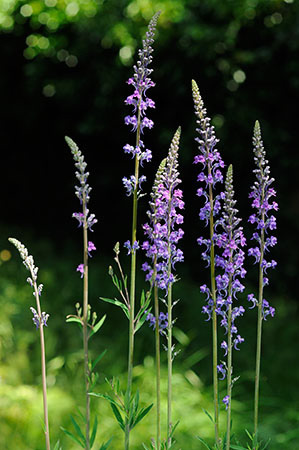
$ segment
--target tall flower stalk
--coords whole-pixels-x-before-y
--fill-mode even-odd
[[[222,380],[227,376],[227,391],[223,401],[226,406],[227,412],[226,441],[226,450],[230,450],[231,416],[231,406],[232,390],[233,384],[237,380],[232,378],[233,372],[233,349],[239,350],[237,346],[245,340],[239,335],[235,323],[235,319],[244,314],[245,310],[243,306],[234,306],[238,293],[244,291],[244,285],[240,283],[240,278],[245,278],[246,272],[243,266],[245,254],[241,247],[245,247],[246,243],[243,232],[243,228],[239,226],[241,219],[237,217],[238,210],[235,208],[236,200],[234,199],[233,180],[233,170],[231,164],[228,169],[225,184],[225,188],[222,217],[215,224],[218,234],[214,236],[214,240],[217,247],[219,247],[220,251],[215,260],[217,266],[223,270],[223,274],[216,277],[217,303],[216,311],[217,315],[221,317],[221,324],[224,328],[228,340],[221,343],[221,347],[225,352],[226,362],[222,363],[217,366],[217,370],[222,374]],[[218,229],[222,227],[222,232]]]
[[[79,304],[77,306],[77,316],[68,316],[68,321],[75,321],[79,322],[83,330],[84,371],[85,387],[85,434],[84,445],[86,450],[90,450],[92,444],[90,441],[90,399],[91,377],[92,371],[89,362],[88,347],[89,337],[99,329],[99,326],[95,325],[96,319],[95,312],[90,325],[89,322],[91,314],[90,307],[88,303],[88,259],[91,255],[91,251],[96,250],[96,248],[92,241],[88,241],[88,231],[93,231],[92,227],[97,221],[94,214],[90,214],[88,207],[88,203],[90,199],[90,195],[91,188],[87,182],[89,174],[86,170],[87,165],[81,152],[73,140],[66,136],[66,141],[71,150],[75,164],[76,170],[75,174],[80,186],[75,186],[75,193],[79,200],[82,207],[82,212],[73,213],[73,217],[77,219],[83,231],[83,262],[77,267],[77,271],[81,273],[81,278],[83,278],[83,315],[81,315],[82,310]],[[91,332],[88,331],[91,327]]]
[[[198,127],[196,130],[199,136],[195,139],[198,144],[198,148],[200,152],[194,159],[194,164],[200,163],[203,167],[196,180],[204,185],[197,190],[198,197],[204,197],[205,203],[200,211],[199,216],[209,228],[209,238],[207,239],[202,237],[198,238],[198,244],[204,246],[202,253],[202,258],[210,267],[210,289],[206,286],[201,286],[201,291],[207,294],[207,305],[203,307],[203,312],[208,314],[208,319],[212,319],[213,377],[214,414],[215,443],[217,450],[220,446],[219,429],[218,377],[217,371],[218,353],[217,322],[217,314],[215,270],[215,253],[214,232],[215,234],[214,221],[215,217],[219,214],[221,207],[220,201],[223,194],[214,195],[215,185],[218,183],[223,183],[223,176],[221,170],[225,167],[220,154],[216,147],[217,143],[219,142],[215,135],[214,127],[210,125],[210,121],[196,82],[192,79],[192,91]]]
[[[254,225],[256,230],[253,234],[252,238],[258,245],[249,249],[248,254],[255,258],[255,264],[258,264],[258,277],[259,281],[258,296],[257,300],[252,293],[248,295],[248,300],[252,302],[252,307],[257,306],[258,311],[257,316],[257,336],[256,359],[255,384],[254,409],[254,434],[257,435],[258,427],[259,395],[262,334],[262,324],[268,315],[274,316],[275,310],[264,297],[264,288],[269,282],[267,272],[268,268],[275,268],[277,264],[275,260],[266,261],[266,255],[270,248],[276,245],[277,241],[276,237],[269,235],[272,231],[276,229],[276,218],[270,212],[271,210],[278,211],[278,203],[269,199],[277,194],[271,186],[275,178],[270,178],[270,168],[266,159],[266,154],[262,142],[260,126],[257,120],[254,127],[253,142],[254,161],[256,166],[255,172],[256,180],[248,197],[252,199],[252,206],[256,212],[249,217],[249,222]]]
[[[49,314],[41,311],[40,296],[43,288],[42,284],[37,285],[37,274],[39,269],[35,266],[33,257],[28,254],[28,250],[21,242],[14,238],[9,238],[9,241],[16,247],[19,252],[24,265],[29,272],[31,276],[27,278],[27,281],[33,289],[33,295],[35,296],[37,311],[32,307],[30,308],[33,314],[33,321],[40,333],[41,359],[42,378],[43,398],[44,420],[44,428],[46,444],[46,449],[50,450],[50,442],[49,427],[48,414],[47,393],[46,370],[45,351],[44,330],[44,326],[47,326],[47,322]]]
[[[166,328],[167,346],[168,384],[167,417],[167,448],[170,448],[173,431],[172,416],[172,366],[175,353],[172,338],[173,316],[172,312],[174,305],[172,294],[172,285],[177,280],[173,272],[175,264],[184,260],[183,253],[177,246],[184,233],[181,228],[174,228],[183,223],[183,216],[176,210],[182,210],[184,206],[182,191],[176,187],[181,183],[178,170],[178,159],[179,141],[181,132],[180,127],[174,135],[166,161],[162,161],[157,174],[153,189],[152,200],[148,214],[151,222],[143,227],[148,240],[143,243],[142,247],[146,252],[147,257],[151,258],[152,264],[144,263],[143,270],[147,272],[146,278],[155,286],[155,310],[156,352],[160,352],[159,339],[159,334],[162,330],[161,324],[162,320],[158,305],[158,289],[166,291],[164,302],[167,308],[166,322],[163,326]],[[158,413],[157,409],[157,449],[160,449]],[[159,356],[157,354],[157,377],[160,377]],[[159,386],[157,381],[157,403],[159,394]]]
[[[139,58],[134,68],[134,76],[128,79],[128,84],[133,86],[134,90],[133,94],[127,97],[125,104],[133,106],[133,116],[125,116],[125,123],[132,126],[132,130],[136,135],[135,146],[127,144],[124,147],[125,153],[131,154],[135,161],[135,172],[129,179],[124,177],[123,182],[128,194],[133,196],[132,219],[132,226],[131,243],[126,243],[131,255],[131,262],[129,304],[129,334],[128,357],[128,372],[126,396],[127,405],[131,399],[134,356],[134,338],[135,306],[136,272],[136,251],[138,247],[137,240],[137,213],[138,199],[141,187],[141,183],[145,181],[145,176],[139,174],[140,165],[145,161],[149,162],[152,157],[151,151],[144,146],[141,136],[145,128],[152,129],[154,122],[145,115],[148,108],[154,108],[155,104],[153,100],[147,97],[147,90],[155,85],[150,76],[153,70],[149,68],[152,61],[153,43],[157,22],[160,12],[154,15],[149,24],[145,40],[143,40],[143,48],[139,50],[138,54]],[[129,449],[130,424],[127,418],[125,426],[125,449]]]

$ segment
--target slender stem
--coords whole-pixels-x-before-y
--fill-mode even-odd
[[[220,448],[219,431],[219,415],[218,392],[218,375],[217,371],[218,353],[217,325],[216,300],[216,294],[215,271],[215,252],[213,239],[214,233],[214,223],[213,210],[214,212],[213,197],[212,187],[210,183],[209,188],[210,216],[210,238],[211,242],[210,261],[211,287],[211,292],[213,301],[212,322],[212,337],[213,355],[212,359],[213,363],[213,383],[214,405],[214,419],[215,439],[216,449]],[[209,163],[208,165],[208,170],[209,176],[211,173],[211,168]]]
[[[154,287],[154,296],[155,318],[156,322],[155,333],[155,341],[156,363],[156,400],[157,404],[156,415],[156,450],[160,450],[161,432],[161,424],[160,426],[161,419],[160,406],[161,402],[160,395],[160,344],[159,321],[159,306],[158,289],[156,285]],[[156,278],[154,275],[154,279]]]
[[[41,357],[42,380],[43,394],[44,421],[45,429],[46,450],[50,450],[50,442],[49,427],[48,414],[47,395],[46,372],[45,349],[43,325],[41,318],[42,317],[40,304],[38,290],[36,283],[34,281],[34,288],[37,307],[37,311],[40,319],[40,324],[39,328],[40,332]]]
[[[90,428],[90,407],[89,384],[89,377],[90,375],[89,370],[88,347],[88,230],[86,218],[86,205],[85,196],[83,196],[83,211],[84,215],[83,238],[83,243],[84,251],[83,249],[84,265],[83,294],[83,336],[84,358],[84,373],[85,381],[86,415],[86,450],[90,450],[90,442],[89,438]]]
[[[226,450],[230,450],[230,444],[231,422],[231,409],[232,387],[232,335],[231,331],[232,325],[232,306],[230,303],[229,307],[227,320],[228,324],[228,342],[227,365],[227,395],[229,398],[228,402],[227,417],[227,423],[226,444]],[[232,281],[230,278],[229,287],[229,295],[231,298],[232,288]]]
[[[263,319],[262,314],[263,290],[263,272],[262,263],[264,256],[264,228],[261,231],[261,253],[259,267],[259,285],[258,306],[257,333],[256,361],[255,385],[254,408],[254,434],[256,434],[258,429],[258,419],[259,397],[260,370],[261,354],[262,328],[262,323]],[[262,215],[262,221],[264,221],[264,212]]]
[[[126,396],[127,402],[127,407],[129,408],[132,390],[133,367],[134,359],[134,330],[135,308],[136,271],[136,252],[132,248],[131,257],[130,300],[129,317],[129,337],[128,360],[128,372]],[[138,195],[139,169],[139,160],[137,156],[135,158],[135,179],[136,185],[133,194],[132,230],[132,240],[131,245],[133,245],[136,240],[137,230],[137,217]],[[140,105],[141,99],[141,94],[140,97],[138,107],[136,141],[136,147],[139,147],[140,143],[140,135],[141,113]],[[125,427],[125,450],[129,450],[129,436],[130,432],[129,421],[129,411],[127,411],[127,415]]]
[[[167,299],[168,311],[168,316],[167,339],[167,349],[168,371],[168,390],[167,411],[167,430],[168,436],[167,443],[168,449],[171,445],[172,420],[172,283],[170,283],[168,287],[168,295]]]

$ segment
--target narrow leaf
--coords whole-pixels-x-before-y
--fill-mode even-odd
[[[90,439],[90,448],[92,448],[96,436],[98,424],[97,417],[96,415],[93,427],[92,432]]]
[[[99,321],[92,329],[89,335],[89,339],[91,337],[100,329],[104,322],[106,318],[106,315],[104,315]]]
[[[86,442],[85,437],[81,430],[80,426],[78,425],[76,421],[71,414],[71,420],[78,435],[83,441],[85,444]]]
[[[124,431],[125,426],[121,415],[116,405],[115,404],[110,402],[110,405],[117,421],[119,424],[122,430]]]
[[[69,432],[69,431],[62,427],[60,427],[62,431],[72,439],[84,449],[85,449],[85,445],[81,443],[77,437],[72,434],[74,433]]]
[[[151,409],[153,405],[154,404],[152,404],[145,408],[142,408],[139,412],[139,413],[136,418],[131,428],[132,429],[146,416]]]
[[[69,317],[71,318],[67,318],[66,321],[67,322],[75,322],[80,324],[81,325],[82,325],[82,321],[78,318],[74,317]]]
[[[52,450],[60,450],[59,446],[60,448],[60,441],[58,440],[55,445],[54,449]]]
[[[107,450],[107,449],[111,442],[113,438],[110,438],[106,443],[102,444],[102,445],[99,450]]]
[[[203,439],[198,436],[196,436],[196,437],[207,449],[212,450],[212,449]]]
[[[100,297],[100,299],[108,303],[114,304],[115,305],[121,307],[128,319],[129,319],[129,314],[127,306],[123,304],[123,303],[116,299],[112,299]]]
[[[232,449],[239,450],[245,450],[247,449],[241,446],[235,445],[230,445],[231,450]]]
[[[98,363],[106,353],[107,351],[107,349],[105,349],[96,359],[92,364],[92,365],[91,371],[93,371]]]
[[[88,394],[91,396],[93,396],[106,399],[107,400],[111,403],[109,404],[114,404],[114,405],[119,407],[120,409],[121,407],[121,405],[117,402],[110,396],[106,394],[100,394],[92,393],[92,392]]]
[[[211,421],[213,424],[214,422],[214,420],[210,414],[207,410],[203,409],[204,412]]]

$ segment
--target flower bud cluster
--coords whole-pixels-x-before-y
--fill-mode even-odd
[[[35,266],[33,256],[28,254],[28,250],[21,242],[14,238],[7,239],[16,247],[19,252],[24,265],[29,272],[30,270],[31,277],[28,277],[26,281],[28,282],[33,289],[33,294],[36,298],[36,294],[38,297],[42,294],[43,284],[37,285],[37,274],[39,269]],[[34,308],[30,306],[30,309],[34,315],[33,320],[38,329],[41,323],[47,327],[47,322],[49,315],[44,312],[42,312],[40,317]],[[37,297],[37,302],[39,301]]]
[[[142,249],[146,251],[146,255],[151,261],[151,265],[146,262],[143,264],[142,269],[147,272],[146,279],[156,284],[159,288],[167,291],[169,284],[174,282],[175,278],[171,270],[173,269],[176,262],[182,262],[184,258],[182,250],[177,247],[178,242],[182,238],[184,233],[182,229],[176,227],[181,225],[184,220],[182,215],[178,211],[184,209],[183,195],[182,191],[176,187],[182,182],[179,178],[178,165],[178,154],[180,134],[180,127],[174,135],[167,158],[161,163],[156,176],[151,196],[150,209],[147,214],[150,220],[143,226],[144,232],[148,239],[142,243]]]
[[[84,161],[84,157],[82,153],[77,146],[73,140],[68,137],[64,137],[71,150],[75,162],[75,166],[77,169],[75,173],[76,177],[80,183],[80,186],[75,186],[75,192],[80,201],[81,205],[83,205],[83,212],[73,213],[72,217],[76,218],[79,222],[79,226],[86,226],[92,232],[92,227],[97,221],[94,214],[89,214],[89,209],[86,207],[90,199],[89,195],[92,188],[91,188],[87,182],[87,180],[90,172],[86,172],[87,163]]]
[[[253,256],[255,259],[254,263],[259,265],[262,271],[263,279],[263,287],[269,283],[267,275],[268,268],[275,268],[277,264],[275,260],[269,261],[265,259],[265,255],[270,249],[276,245],[277,241],[277,237],[267,234],[276,229],[276,218],[270,211],[278,211],[278,203],[270,199],[276,196],[276,192],[271,185],[275,181],[270,176],[270,168],[266,159],[266,155],[261,137],[261,132],[259,123],[257,120],[254,128],[253,143],[254,161],[257,168],[252,172],[256,175],[256,180],[251,188],[249,196],[252,200],[252,206],[256,212],[249,217],[249,222],[254,225],[256,230],[253,234],[251,240],[255,241],[258,245],[249,249],[248,252],[249,256]],[[262,310],[264,320],[269,314],[273,317],[275,313],[275,309],[269,305],[268,301],[263,298],[262,305]],[[252,302],[252,307],[256,306],[258,303],[253,294],[248,294],[248,300]]]
[[[214,127],[210,123],[210,119],[207,115],[207,111],[205,107],[196,82],[192,79],[192,91],[198,127],[196,130],[199,136],[195,139],[198,144],[200,154],[195,156],[194,160],[194,164],[202,164],[202,169],[196,180],[203,185],[197,191],[197,196],[204,198],[204,205],[200,210],[199,216],[200,220],[204,221],[206,226],[210,223],[211,217],[215,217],[220,214],[221,206],[221,202],[224,196],[223,192],[213,197],[213,191],[217,183],[223,183],[223,177],[222,170],[224,167],[224,163],[216,146],[219,141],[216,137]],[[199,245],[203,245],[202,259],[207,262],[208,267],[210,264],[211,239],[207,239],[203,237],[199,237],[197,241]]]
[[[129,78],[127,83],[132,86],[134,90],[133,94],[129,95],[124,103],[133,107],[133,115],[125,117],[124,121],[126,125],[132,126],[132,132],[137,132],[138,136],[135,147],[127,143],[123,148],[125,153],[130,154],[138,159],[142,165],[144,161],[150,162],[152,158],[151,150],[147,149],[140,137],[140,133],[143,133],[145,128],[151,129],[155,123],[145,115],[148,108],[155,108],[155,102],[151,99],[147,97],[147,90],[156,84],[151,80],[150,76],[153,70],[149,68],[152,61],[153,44],[156,27],[160,12],[157,12],[152,18],[148,26],[148,30],[146,33],[146,37],[143,41],[143,47],[138,52],[138,59],[137,64],[133,66],[134,72],[133,77]],[[135,175],[128,178],[126,176],[122,179],[124,186],[127,191],[127,195],[131,195],[137,188],[137,183],[140,187],[141,182],[145,181],[145,176],[141,177],[136,183]]]

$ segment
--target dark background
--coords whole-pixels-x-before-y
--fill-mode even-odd
[[[190,79],[196,80],[220,142],[218,147],[227,166],[233,163],[236,197],[248,240],[251,232],[247,220],[251,213],[248,193],[253,180],[252,133],[255,119],[260,121],[264,143],[278,195],[278,244],[270,256],[278,261],[277,269],[271,274],[266,296],[278,310],[278,317],[265,327],[264,381],[271,380],[264,387],[265,394],[280,399],[264,405],[268,420],[265,435],[286,433],[299,424],[296,403],[289,385],[298,382],[299,367],[295,363],[298,309],[297,288],[299,214],[298,159],[299,43],[299,3],[295,1],[265,0],[222,1],[218,0],[142,2],[109,0],[100,3],[86,2],[75,16],[67,16],[65,7],[36,2],[31,16],[22,15],[23,2],[16,1],[8,14],[12,21],[10,26],[0,26],[0,84],[1,96],[0,119],[1,179],[0,251],[10,248],[14,261],[2,261],[3,279],[23,283],[25,274],[18,258],[7,242],[7,236],[13,235],[25,243],[45,272],[43,281],[49,285],[44,300],[51,315],[59,313],[62,318],[52,322],[53,333],[49,350],[50,356],[71,350],[72,331],[63,330],[63,341],[53,335],[61,333],[64,320],[75,302],[73,292],[82,288],[75,269],[81,258],[81,236],[71,215],[80,208],[74,193],[74,163],[63,136],[68,135],[77,143],[85,156],[90,174],[89,182],[92,187],[90,209],[99,220],[91,237],[99,251],[92,261],[102,274],[91,274],[92,294],[97,297],[100,283],[102,296],[114,296],[106,270],[113,257],[112,249],[116,241],[123,242],[130,238],[131,199],[126,196],[120,179],[133,173],[133,162],[121,150],[125,143],[134,143],[134,136],[124,124],[123,118],[131,112],[123,103],[132,90],[125,82],[132,74],[132,67],[149,19],[158,8],[162,9],[154,45],[153,78],[157,85],[149,93],[156,103],[156,109],[149,114],[155,123],[153,130],[145,130],[144,141],[153,153],[153,162],[145,165],[143,172],[149,179],[144,191],[149,192],[156,168],[166,155],[173,132],[181,125],[180,169],[185,200],[185,236],[182,244],[186,263],[176,266],[181,280],[177,285],[177,294],[182,300],[176,308],[180,327],[188,334],[191,344],[184,355],[191,355],[200,342],[209,349],[209,334],[203,324],[199,287],[208,277],[195,239],[204,232],[197,215],[202,202],[196,196],[198,167],[192,164],[197,149]],[[103,345],[114,349],[107,360],[108,374],[125,371],[126,365],[122,341],[110,337],[115,335],[115,322],[120,333],[127,331],[127,325],[119,311],[107,308],[110,318],[103,336]],[[245,399],[251,387],[246,352],[254,348],[255,320],[247,319],[248,345],[239,357],[245,380],[238,393]],[[210,383],[210,360],[203,357],[202,365],[193,367],[208,387]],[[145,338],[137,339],[136,360],[143,361],[144,343],[151,334],[145,330]],[[247,293],[254,287],[256,272],[248,259]],[[297,440],[291,436],[289,441],[275,440],[277,448],[297,449]],[[15,330],[24,324],[24,310],[20,309],[11,320]],[[42,22],[41,13],[57,14],[54,29]],[[280,430],[279,406],[289,413],[289,424]],[[140,201],[139,225],[146,220],[147,196]],[[48,39],[47,49],[31,44],[42,37]],[[85,13],[88,5],[96,10],[93,14]],[[294,364],[293,371],[287,374],[284,368]],[[27,383],[34,383],[32,376],[27,373]],[[293,415],[287,409],[287,402],[291,402]],[[279,442],[288,442],[288,447],[279,447]],[[2,319],[9,309],[2,308]],[[270,421],[277,414],[276,426]],[[40,368],[36,361],[36,378]],[[13,350],[3,337],[6,347]],[[31,320],[26,311],[26,322]]]

